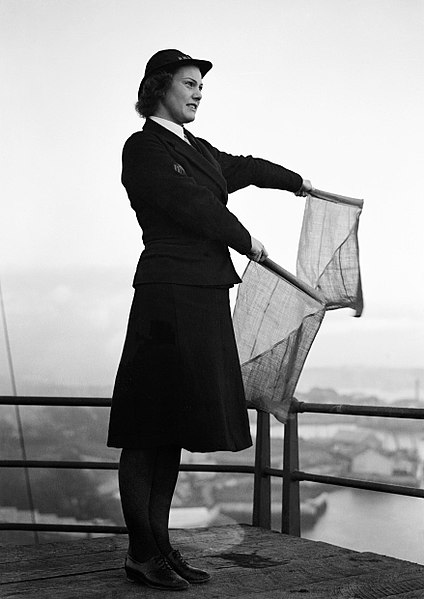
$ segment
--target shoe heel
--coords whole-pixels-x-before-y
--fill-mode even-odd
[[[127,579],[128,582],[135,583],[137,580],[135,576],[128,570],[130,569],[125,568],[126,575]]]

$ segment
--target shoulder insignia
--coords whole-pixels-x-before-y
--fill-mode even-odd
[[[174,169],[178,174],[182,175],[186,175],[186,173],[184,169],[180,164],[176,163],[174,163]]]

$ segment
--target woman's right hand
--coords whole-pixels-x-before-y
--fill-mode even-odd
[[[261,242],[253,237],[251,237],[251,249],[247,256],[250,260],[257,262],[261,262],[267,258],[268,254],[267,250]]]
[[[313,187],[310,180],[303,180],[301,188],[296,192],[295,193],[296,196],[305,197],[309,194],[309,192],[313,190]]]

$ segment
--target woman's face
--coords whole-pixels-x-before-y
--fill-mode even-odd
[[[171,121],[180,125],[194,121],[197,109],[202,96],[202,79],[200,71],[195,65],[180,67],[174,74],[171,85],[165,96],[160,101],[157,109],[154,115]]]

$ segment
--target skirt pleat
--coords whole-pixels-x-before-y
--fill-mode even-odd
[[[113,447],[144,448],[168,445],[177,445],[190,451],[203,452],[222,450],[239,451],[252,445],[244,392],[229,303],[229,292],[227,288],[201,287],[158,283],[140,285],[136,287],[129,318],[127,333],[114,387],[109,427],[108,445]]]

